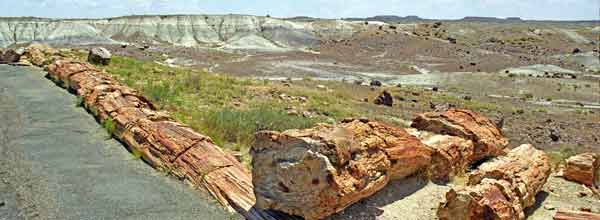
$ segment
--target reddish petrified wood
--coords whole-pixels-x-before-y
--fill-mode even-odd
[[[276,218],[264,210],[254,208],[255,200],[250,172],[231,155],[223,151],[208,137],[195,132],[185,125],[175,121],[166,113],[157,111],[152,103],[136,91],[120,84],[93,66],[87,63],[68,60],[59,60],[48,66],[49,77],[60,85],[74,92],[83,98],[83,105],[110,129],[115,137],[122,141],[133,151],[139,153],[142,158],[154,167],[171,173],[178,177],[187,179],[193,184],[211,193],[215,199],[229,209],[237,211],[250,220],[270,220]]]
[[[600,214],[596,213],[587,212],[579,211],[573,211],[561,209],[559,209],[552,219],[557,220],[600,220]]]
[[[283,132],[259,132],[256,136],[256,142],[251,151],[253,158],[253,181],[258,207],[277,210],[311,219],[319,219],[340,211],[352,204],[375,193],[385,186],[393,178],[402,178],[426,169],[429,164],[432,150],[424,145],[415,137],[409,134],[405,130],[396,128],[374,121],[348,119],[337,125],[320,125],[314,128],[302,130],[291,130]]]
[[[595,153],[585,153],[577,155],[571,157],[566,160],[566,166],[560,170],[558,175],[568,180],[580,183],[590,187],[598,187],[596,182],[598,178],[598,174],[600,166],[600,156]]]
[[[548,158],[543,151],[538,150],[529,145],[523,145],[510,151],[506,156],[502,156],[483,164],[469,176],[469,183],[467,188],[456,190],[451,190],[446,196],[446,201],[441,204],[438,209],[438,216],[441,220],[462,219],[474,220],[479,219],[512,220],[521,220],[525,218],[523,210],[533,205],[535,201],[535,196],[542,188],[550,174],[551,171]]]
[[[429,112],[418,115],[413,121],[411,126],[419,130],[428,131],[438,134],[443,134],[453,136],[457,136],[474,142],[475,146],[475,152],[468,161],[477,161],[489,157],[503,155],[508,142],[501,132],[491,120],[479,114],[472,111],[463,109],[452,108],[444,112]]]

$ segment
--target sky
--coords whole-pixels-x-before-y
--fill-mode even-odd
[[[148,14],[230,14],[270,15],[274,17],[282,17],[305,16],[328,18],[366,17],[378,15],[396,15],[400,16],[415,15],[425,18],[440,19],[456,19],[468,16],[506,17],[520,17],[524,19],[551,20],[600,20],[600,0],[419,0],[415,1],[403,0],[263,0],[259,1],[239,0],[16,0],[0,0],[1,16],[28,16],[58,18],[95,18]]]

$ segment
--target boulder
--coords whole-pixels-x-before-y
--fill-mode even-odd
[[[374,104],[378,105],[393,106],[393,98],[391,94],[387,91],[383,91],[380,95],[375,98],[374,103]]]
[[[419,130],[432,132],[437,134],[441,134],[460,137],[464,139],[473,141],[475,148],[473,155],[466,159],[470,161],[476,161],[484,159],[488,157],[498,156],[504,154],[504,148],[508,145],[508,141],[502,134],[493,121],[473,111],[463,109],[451,108],[443,112],[431,112],[420,114],[413,120],[411,126]]]
[[[319,125],[311,129],[299,130],[291,130],[283,132],[265,131],[256,134],[256,141],[250,152],[252,157],[254,191],[257,199],[256,205],[260,208],[276,210],[310,219],[320,219],[342,210],[348,206],[375,193],[385,186],[391,179],[402,178],[424,171],[430,163],[432,150],[424,145],[419,140],[402,129],[395,128],[382,123],[363,119],[347,119],[336,125]]]
[[[383,85],[381,81],[377,80],[373,80],[370,82],[370,86],[381,87]]]
[[[1,54],[0,55],[0,63],[15,63],[20,61],[21,57],[25,52],[23,48],[18,48],[20,49],[10,49],[6,50]]]
[[[572,181],[592,187],[598,187],[598,170],[600,167],[600,156],[595,153],[585,153],[573,156],[567,159],[565,167],[559,171],[558,175],[568,180]]]
[[[112,56],[110,52],[106,49],[102,47],[96,47],[91,49],[90,50],[88,56],[88,62],[96,64],[107,65],[109,65]]]
[[[543,151],[535,149],[532,145],[522,145],[510,151],[506,156],[502,156],[483,164],[475,171],[469,175],[468,187],[450,190],[446,195],[446,200],[439,205],[438,212],[438,216],[440,220],[447,220],[454,219],[461,220],[465,219],[474,220],[483,219],[506,220],[521,220],[525,218],[524,209],[531,206],[535,203],[535,196],[542,188],[550,174],[551,170],[549,160]]]

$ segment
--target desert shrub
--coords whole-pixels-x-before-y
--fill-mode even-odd
[[[241,110],[229,108],[225,108],[218,110],[208,111],[204,117],[204,122],[201,126],[203,131],[214,139],[219,145],[223,145],[223,142],[237,143],[243,146],[238,146],[238,149],[247,147],[253,142],[255,133],[262,130],[270,130],[281,131],[289,129],[300,129],[314,126],[317,121],[314,119],[288,115],[286,112],[280,111],[266,105],[262,105],[254,109],[248,110]]]
[[[576,154],[575,150],[570,146],[561,146],[560,149],[548,152],[547,155],[549,156],[551,164],[556,168],[557,167],[565,163],[565,160],[572,156]]]

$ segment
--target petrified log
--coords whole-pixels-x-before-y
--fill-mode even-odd
[[[598,171],[600,164],[600,158],[598,154],[592,153],[585,153],[577,155],[571,157],[566,160],[566,166],[560,170],[558,175],[568,180],[572,181],[586,185],[590,187],[597,187],[597,179]]]
[[[524,219],[523,209],[533,205],[535,201],[535,196],[542,188],[551,172],[549,159],[544,152],[536,149],[529,145],[522,145],[510,151],[506,156],[502,156],[483,164],[469,176],[468,186],[466,189],[452,190],[446,195],[446,201],[441,204],[438,210],[438,216],[441,220],[450,219],[496,219],[501,220]]]
[[[476,185],[462,188],[456,190],[452,189],[446,193],[446,201],[439,206],[437,214],[440,220],[505,220],[519,220],[524,219],[523,207],[520,204],[519,199],[514,192],[510,191],[510,183],[504,180],[484,179],[481,183]]]
[[[429,164],[432,150],[424,145],[415,137],[409,134],[405,130],[396,128],[374,121],[348,119],[335,126],[327,125],[319,125],[314,128],[303,130],[292,130],[281,132],[264,131],[256,134],[256,142],[251,151],[253,159],[253,175],[254,191],[257,198],[257,206],[264,209],[273,209],[310,219],[319,219],[340,211],[352,204],[379,191],[393,178],[402,178],[425,169]]]
[[[430,132],[420,132],[413,129],[409,129],[409,132],[421,140],[421,142],[429,146],[434,149],[432,156],[431,164],[429,172],[431,180],[436,183],[442,184],[450,181],[452,177],[463,173],[467,170],[470,164],[475,161],[470,161],[474,152],[474,146],[473,141],[454,136],[434,134]]]
[[[551,168],[548,156],[543,151],[535,149],[532,145],[522,145],[510,151],[506,156],[502,156],[483,164],[476,170],[469,175],[469,185],[474,185],[479,183],[485,178],[506,180],[511,183],[512,189],[521,199],[523,207],[529,207],[535,203],[535,196],[542,188],[551,172]]]
[[[559,209],[556,213],[553,218],[555,220],[600,220],[600,214],[588,212],[578,211],[573,211],[561,209]]]
[[[49,77],[62,86],[72,91],[84,98],[84,106],[100,120],[109,125],[113,136],[123,142],[133,151],[139,153],[142,158],[154,167],[168,172],[179,178],[186,179],[194,185],[206,190],[219,202],[230,210],[235,210],[250,220],[271,220],[275,219],[271,213],[254,208],[255,200],[250,172],[231,155],[220,149],[210,138],[195,132],[185,125],[175,121],[166,113],[156,111],[152,103],[133,89],[123,86],[88,63],[65,60],[59,60],[48,66]]]
[[[451,108],[444,112],[429,112],[418,115],[413,121],[411,125],[414,128],[439,134],[443,134],[460,137],[474,142],[475,146],[475,152],[468,161],[477,161],[489,157],[503,155],[508,142],[501,132],[491,120],[479,114],[469,110]]]

